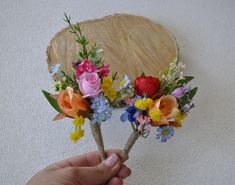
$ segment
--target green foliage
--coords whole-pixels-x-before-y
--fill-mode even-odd
[[[193,89],[188,92],[189,98],[189,99],[193,99],[193,98],[195,95],[198,89],[198,87],[194,87]]]
[[[179,61],[178,57],[174,57],[171,61],[173,63],[178,63],[178,59]]]
[[[141,77],[145,77],[145,74],[142,70]]]
[[[198,89],[198,87],[194,87],[194,88],[189,91],[190,92],[184,93],[186,94],[182,97],[178,99],[179,106],[182,108],[183,106],[190,103],[191,101],[192,103],[192,100],[196,93]]]
[[[53,108],[60,113],[62,113],[62,111],[59,106],[57,101],[49,92],[42,90],[43,93],[46,98]]]
[[[79,55],[82,59],[87,58],[88,58],[89,54],[87,48],[88,43],[89,43],[86,37],[82,34],[80,26],[78,23],[76,25],[72,25],[71,22],[71,17],[66,14],[64,14],[65,16],[64,21],[68,23],[71,29],[70,32],[74,34],[76,36],[76,40],[82,47],[82,51],[83,52],[79,53]]]
[[[112,73],[112,80],[114,81],[118,79],[116,70],[115,72]]]
[[[79,23],[77,23],[74,25],[71,24],[71,17],[64,14],[65,16],[64,21],[66,21],[69,25],[71,29],[70,32],[74,34],[76,37],[76,41],[82,46],[82,50],[80,51],[79,52],[76,57],[77,60],[80,61],[86,58],[88,58],[97,66],[99,66],[103,64],[103,60],[101,58],[101,54],[102,50],[97,47],[96,44],[93,45],[89,51],[88,46],[89,42],[88,39],[82,33]]]
[[[184,76],[184,78],[179,80],[178,79],[177,86],[175,87],[179,87],[183,85],[188,83],[189,82],[195,78],[192,76]]]
[[[164,67],[161,72],[162,75],[167,75],[169,72],[169,67]]]
[[[95,65],[98,66],[103,64],[103,62],[101,58],[101,53],[103,50],[98,48],[96,44],[94,44],[91,48],[89,52],[89,59],[92,61],[94,61]]]

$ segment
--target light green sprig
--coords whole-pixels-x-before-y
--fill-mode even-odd
[[[86,36],[83,35],[80,27],[79,23],[76,23],[74,26],[71,22],[71,17],[64,13],[65,17],[64,16],[64,21],[68,23],[70,28],[71,28],[70,32],[74,34],[76,37],[76,41],[82,46],[82,50],[78,52],[77,59],[79,61],[83,59],[89,59],[94,62],[95,65],[97,66],[102,65],[104,61],[103,61],[101,57],[101,53],[103,50],[97,47],[96,42],[89,50],[88,46],[89,42]]]

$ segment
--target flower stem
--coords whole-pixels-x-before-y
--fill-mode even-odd
[[[100,123],[96,123],[94,124],[90,123],[90,126],[93,137],[97,145],[99,153],[100,153],[101,161],[105,160],[106,156],[104,148],[103,140],[101,130]]]
[[[121,161],[124,162],[128,157],[128,155],[131,149],[139,137],[139,133],[134,130],[133,131],[128,140],[124,148],[123,149],[122,153],[121,154]]]

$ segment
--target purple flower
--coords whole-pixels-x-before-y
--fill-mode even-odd
[[[176,98],[180,98],[184,96],[185,94],[186,93],[191,90],[191,85],[189,84],[185,84],[184,86],[177,88],[170,94],[176,97]]]

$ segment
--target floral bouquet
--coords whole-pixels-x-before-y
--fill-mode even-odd
[[[173,136],[175,127],[176,128],[182,127],[182,123],[183,121],[189,113],[190,109],[194,107],[193,98],[197,91],[197,87],[192,88],[189,82],[194,78],[191,76],[184,76],[183,69],[184,71],[185,66],[181,61],[180,63],[176,57],[170,64],[170,66],[163,69],[160,74],[160,79],[151,76],[147,76],[143,73],[140,77],[137,77],[134,81],[133,86],[134,96],[130,97],[126,100],[127,108],[120,118],[122,122],[130,121],[133,130],[133,132],[130,136],[123,150],[122,158],[125,159],[137,139],[141,136],[145,138],[149,135],[151,127],[157,127],[156,132],[156,138],[160,140],[161,142],[165,142]]]
[[[174,135],[174,129],[182,126],[182,122],[189,113],[190,109],[194,107],[193,98],[197,91],[197,87],[192,88],[189,82],[194,78],[191,76],[184,76],[183,71],[185,67],[176,57],[171,63],[169,67],[163,69],[159,79],[151,76],[147,76],[143,73],[132,82],[127,75],[120,82],[117,89],[114,87],[114,83],[118,78],[116,72],[110,74],[109,65],[105,64],[101,56],[102,50],[98,48],[95,43],[92,47],[88,47],[88,40],[82,33],[79,24],[71,25],[71,18],[65,14],[65,21],[70,25],[70,32],[74,34],[76,40],[81,47],[75,61],[72,62],[73,74],[67,74],[60,69],[60,64],[56,64],[51,67],[50,71],[55,80],[53,85],[55,92],[52,94],[43,90],[44,95],[52,106],[58,113],[53,120],[55,121],[66,117],[71,118],[75,128],[70,135],[70,139],[75,143],[84,136],[84,131],[83,126],[86,118],[90,120],[90,126],[92,134],[97,145],[102,160],[106,158],[105,154],[103,140],[101,130],[101,123],[111,118],[112,114],[112,108],[122,103],[127,106],[126,110],[121,116],[121,121],[125,122],[129,121],[133,129],[133,133],[130,136],[123,150],[122,159],[124,162],[129,152],[136,141],[141,136],[145,138],[149,135],[151,127],[157,127],[157,131],[156,138],[163,142],[165,142]]]
[[[100,124],[111,117],[112,113],[112,107],[118,103],[123,94],[131,93],[127,91],[124,93],[113,87],[113,83],[117,78],[117,72],[110,74],[109,65],[105,65],[101,57],[102,49],[99,49],[95,44],[90,48],[88,48],[88,40],[82,33],[79,24],[73,25],[71,23],[71,18],[65,14],[64,20],[68,23],[71,29],[70,32],[74,34],[78,43],[82,48],[79,52],[76,59],[72,64],[73,71],[73,75],[65,74],[60,68],[60,64],[56,64],[52,66],[50,71],[52,76],[56,79],[53,85],[56,94],[50,94],[50,92],[42,91],[49,102],[55,109],[58,113],[53,120],[55,121],[67,117],[72,118],[75,129],[70,135],[71,140],[76,143],[80,138],[84,136],[84,132],[83,125],[86,118],[90,120],[90,125],[93,136],[97,144],[102,160],[105,160],[105,154]]]

